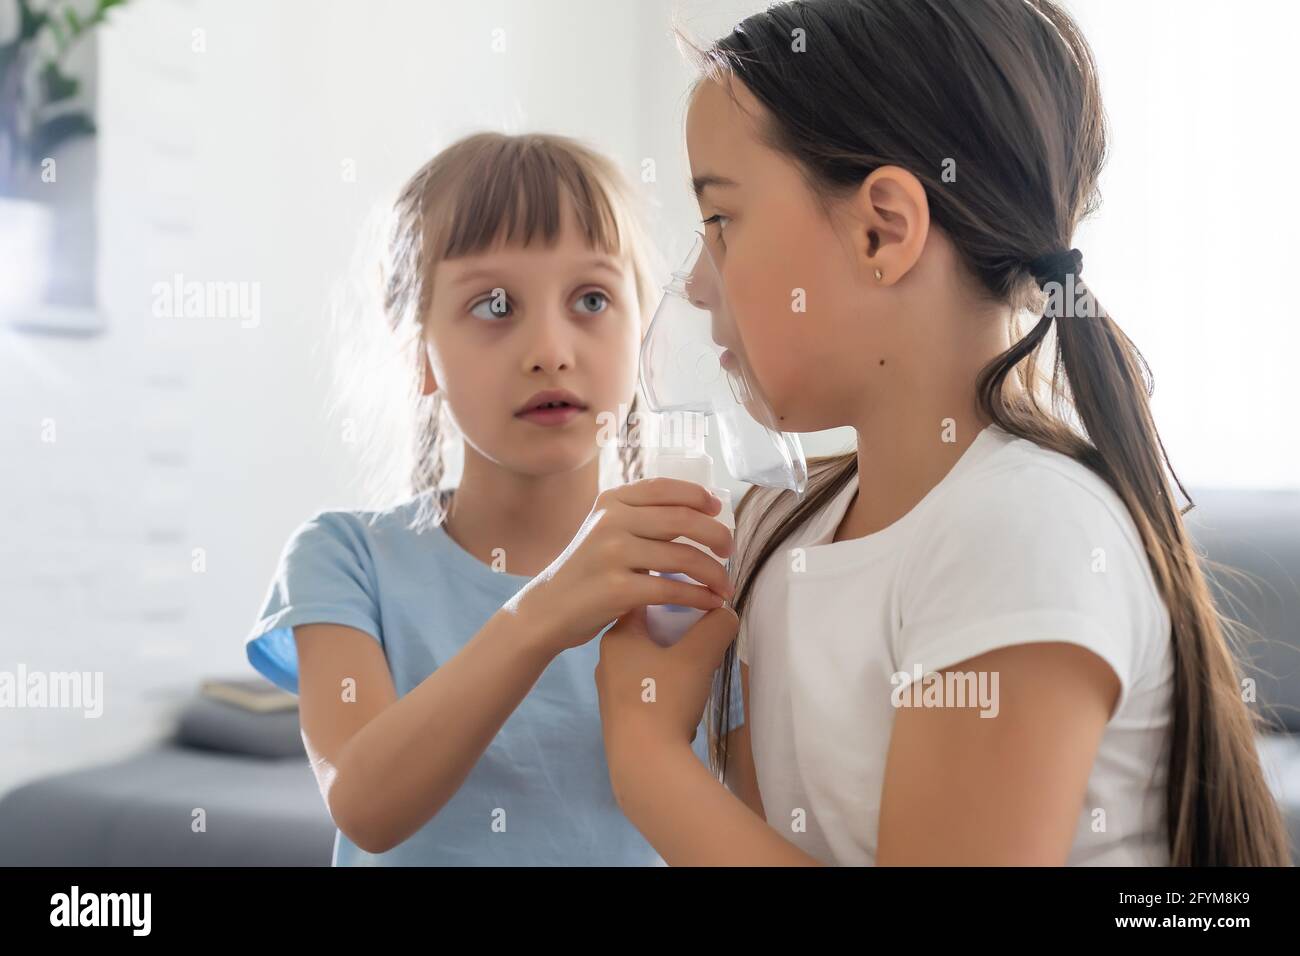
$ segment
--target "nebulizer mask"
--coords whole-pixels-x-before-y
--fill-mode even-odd
[[[745,356],[721,277],[702,235],[697,233],[685,263],[673,274],[644,339],[640,355],[641,386],[651,412],[680,415],[686,421],[693,415],[707,416],[716,427],[726,469],[738,481],[802,492],[806,483],[806,460],[797,435],[780,431],[770,405],[765,399]]]
[[[659,413],[658,432],[647,466],[647,474],[693,481],[705,486],[724,502],[718,519],[734,529],[729,491],[714,484],[712,459],[704,451],[705,422],[710,423],[718,438],[726,469],[735,480],[802,493],[807,483],[806,460],[798,435],[781,431],[748,363],[719,271],[703,236],[697,233],[684,263],[673,273],[643,341],[640,356],[641,389],[651,412]],[[662,645],[673,644],[703,612],[671,604],[646,609],[651,636]],[[701,547],[690,539],[677,539]]]

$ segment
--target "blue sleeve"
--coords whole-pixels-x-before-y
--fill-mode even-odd
[[[740,660],[736,658],[732,667],[730,683],[730,694],[728,702],[728,711],[729,717],[728,726],[733,730],[744,724],[745,720],[743,693],[740,674]],[[720,666],[714,675],[713,684],[713,695],[720,695],[724,668]],[[712,698],[706,707],[711,711],[715,704]]]
[[[366,633],[382,643],[376,581],[369,550],[358,523],[342,512],[319,512],[296,529],[284,547],[260,613],[244,644],[250,665],[274,684],[293,693],[298,693],[298,662],[292,628],[307,623],[329,623],[351,627]]]
[[[705,713],[698,726],[692,748],[698,758],[706,766],[710,765],[707,725],[716,704],[717,696],[721,691],[723,670],[720,666],[714,674],[710,698],[705,707]],[[733,731],[743,725],[745,720],[743,694],[740,676],[740,664],[737,658],[732,670],[731,681],[731,690],[728,709],[728,728]]]
[[[732,730],[741,726],[745,723],[745,716],[743,694],[741,679],[741,661],[737,655],[733,662],[731,673],[729,705],[729,723]]]

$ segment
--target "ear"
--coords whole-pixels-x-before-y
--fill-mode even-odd
[[[873,171],[864,181],[851,201],[854,249],[871,285],[888,286],[902,279],[917,263],[927,242],[930,225],[929,205],[924,186],[912,172],[897,166],[882,166]],[[881,278],[875,279],[875,271],[880,270]]]

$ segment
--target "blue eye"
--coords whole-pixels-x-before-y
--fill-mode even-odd
[[[589,314],[598,314],[606,309],[609,304],[609,297],[603,292],[594,290],[585,293],[578,298],[577,303],[591,307]]]
[[[504,290],[496,289],[491,296],[476,303],[470,310],[471,314],[479,318],[487,320],[498,320],[506,317],[513,311],[504,293]]]

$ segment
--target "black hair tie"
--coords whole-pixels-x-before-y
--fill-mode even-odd
[[[1028,265],[1029,270],[1036,280],[1040,288],[1044,288],[1050,282],[1058,282],[1064,286],[1067,275],[1081,276],[1083,261],[1082,253],[1077,249],[1068,249],[1047,254],[1031,260]]]

